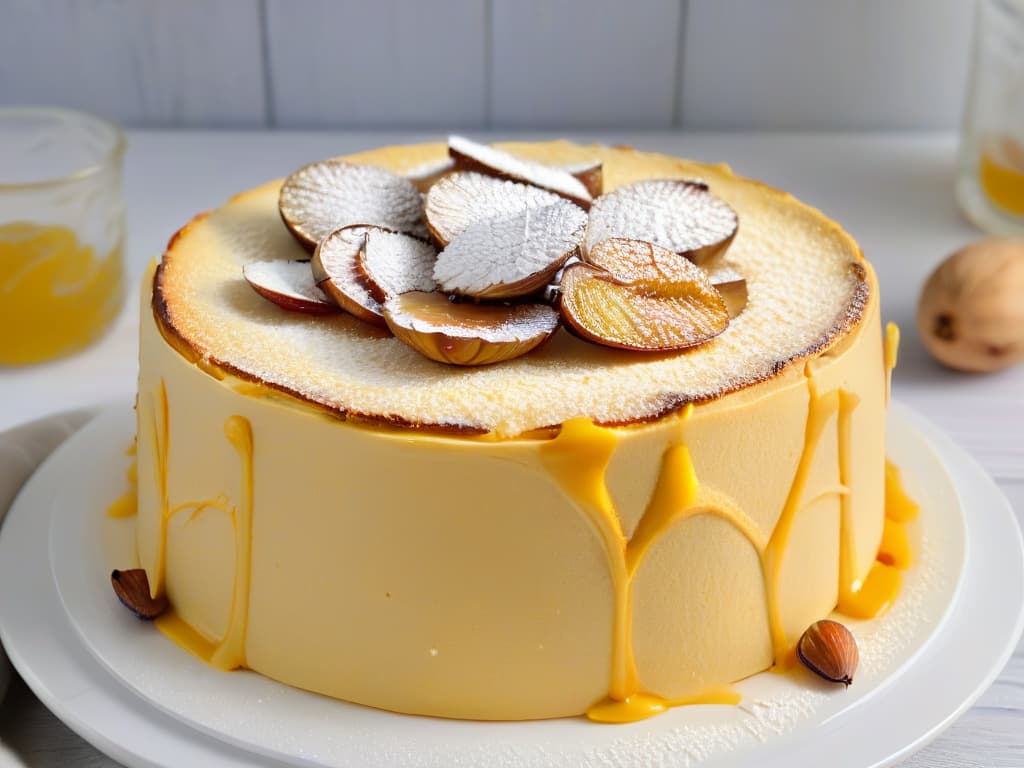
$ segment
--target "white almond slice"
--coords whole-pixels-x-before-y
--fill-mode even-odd
[[[435,242],[444,247],[468,227],[477,222],[512,216],[530,208],[540,208],[557,202],[561,199],[553,193],[528,185],[474,172],[456,172],[439,181],[427,193],[424,210],[427,226]]]
[[[369,287],[359,261],[361,252],[368,232],[371,228],[357,225],[336,230],[323,239],[316,248],[311,264],[311,271],[318,286],[341,308],[362,320],[381,326],[385,325],[381,305]]]
[[[422,237],[427,234],[422,215],[422,201],[420,193],[413,182],[379,167],[349,163],[339,159],[332,159],[311,164],[297,170],[285,180],[279,195],[279,209],[286,226],[303,245],[311,250],[324,238],[336,229],[355,224],[373,225]]]
[[[369,289],[376,299],[382,302],[392,296],[412,291],[432,291],[435,287],[433,272],[437,252],[432,243],[408,235],[372,228],[367,233],[359,258],[359,263]]]
[[[460,136],[449,136],[449,155],[455,160],[456,168],[476,171],[538,186],[576,203],[586,209],[593,201],[593,196],[584,183],[563,169],[526,160],[488,145],[481,144]]]
[[[574,204],[560,198],[553,204],[540,208],[529,208],[511,217],[488,219],[469,226],[439,254],[433,272],[434,279],[445,292],[476,298],[505,299],[528,295],[544,287],[569,258],[577,254],[585,236],[587,214]]]
[[[311,269],[309,260],[273,260],[246,263],[243,267],[243,276],[254,290],[268,300],[287,310],[309,314],[319,315],[336,313],[340,310],[315,283]]]
[[[425,193],[439,180],[455,170],[455,161],[448,156],[441,160],[422,164],[405,173],[405,177],[411,181],[421,193]]]
[[[642,181],[616,189],[598,198],[592,206],[587,238],[588,250],[608,238],[616,237],[648,241],[684,256],[698,264],[705,264],[727,249],[739,228],[737,215],[729,205],[711,193],[705,182],[668,179]]]
[[[735,318],[745,309],[748,302],[748,294],[747,281],[741,274],[731,267],[724,265],[719,265],[708,270],[708,275],[712,284],[721,294],[726,304],[731,319]]]
[[[438,362],[467,366],[492,364],[521,356],[534,349],[551,337],[559,327],[559,314],[547,304],[490,305],[453,302],[438,292],[410,292],[392,298],[385,302],[383,311],[389,327],[395,336],[425,356]]]

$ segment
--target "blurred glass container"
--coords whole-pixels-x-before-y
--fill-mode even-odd
[[[958,201],[966,216],[983,230],[1000,235],[1024,234],[1024,0],[979,0],[975,22],[971,72],[962,127],[957,188]]]
[[[124,230],[124,208],[121,193],[122,162],[125,144],[120,128],[95,116],[62,109],[20,107],[0,109],[0,365],[19,365],[51,359],[80,349],[100,337],[119,312],[124,298],[122,243]]]

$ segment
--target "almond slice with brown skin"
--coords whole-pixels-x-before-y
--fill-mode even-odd
[[[335,230],[321,241],[314,252],[310,266],[316,284],[341,308],[360,319],[378,326],[385,326],[380,302],[375,297],[366,279],[364,271],[360,264],[361,253],[369,230],[374,229],[361,225],[354,225]]]
[[[439,292],[410,292],[389,299],[384,305],[384,313],[388,326],[396,337],[432,360],[455,365],[468,366],[493,364],[524,355],[537,347],[553,335],[559,326],[558,313],[547,304],[502,304],[492,305],[454,302]]]
[[[163,613],[168,607],[168,602],[165,595],[160,595],[155,598],[151,596],[147,573],[144,569],[139,568],[128,570],[114,570],[111,574],[111,583],[114,591],[121,602],[139,618],[143,620],[153,620]]]
[[[253,289],[263,297],[286,310],[315,315],[333,314],[339,311],[338,307],[315,283],[309,260],[274,260],[268,261],[251,262],[243,265],[243,276]]]
[[[593,201],[593,196],[584,183],[564,169],[523,159],[512,154],[488,145],[478,143],[464,137],[452,135],[448,138],[449,154],[453,158],[458,169],[475,171],[533,185],[550,191],[588,209]]]
[[[587,216],[578,206],[565,200],[559,199],[551,205],[539,208],[529,208],[511,217],[488,219],[469,226],[439,254],[433,272],[434,279],[444,292],[482,299],[507,299],[528,295],[543,288],[569,258],[577,254],[585,236]]]
[[[727,249],[735,236],[738,226],[738,217],[731,207],[712,193],[704,182],[672,179],[640,181],[614,190],[598,198],[592,206],[587,241],[588,249],[609,238],[616,237],[649,241],[688,258],[698,264],[706,264]]]
[[[359,255],[358,262],[367,287],[377,301],[382,302],[392,296],[411,291],[432,291],[435,287],[433,272],[437,252],[432,243],[412,236],[379,229],[370,229],[366,232],[365,241]]]
[[[537,208],[550,205],[561,200],[557,195],[533,186],[474,172],[456,172],[439,181],[427,193],[424,208],[426,223],[433,239],[442,248],[472,224],[491,219],[508,217],[530,208]]]
[[[378,167],[350,163],[337,158],[307,165],[294,172],[285,181],[279,194],[279,208],[282,219],[295,237],[309,250],[313,250],[323,238],[339,228],[354,224],[366,224],[423,237],[427,235],[422,216],[421,194],[412,181]]]
[[[676,254],[653,244],[635,240],[611,239],[598,245],[588,254],[591,264],[574,264],[565,269],[562,276],[560,308],[565,322],[577,335],[605,346],[642,351],[669,351],[686,349],[707,342],[725,330],[729,322],[728,310],[723,299],[702,270]]]
[[[586,188],[594,199],[603,194],[603,162],[599,160],[592,160],[581,163],[577,163],[561,166],[561,168],[579,180]]]
[[[713,286],[720,292],[724,299],[731,319],[736,317],[745,309],[748,302],[748,291],[746,279],[732,267],[725,265],[716,265],[715,267],[708,269],[708,276]]]

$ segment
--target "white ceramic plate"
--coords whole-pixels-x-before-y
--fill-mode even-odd
[[[691,707],[628,726],[598,726],[579,719],[526,723],[473,723],[402,716],[338,702],[284,686],[249,672],[222,673],[203,665],[123,610],[109,591],[109,570],[132,564],[131,521],[110,521],[102,510],[122,489],[125,448],[134,429],[130,407],[110,410],[73,437],[37,472],[10,512],[0,540],[0,634],[15,665],[44,702],[81,735],[125,764],[231,766],[260,762],[319,766],[430,765],[622,765],[789,766],[795,763],[858,767],[888,765],[925,743],[975,700],[1001,669],[1018,639],[1024,619],[1024,560],[1019,529],[1006,500],[972,460],[920,418],[894,404],[890,418],[889,453],[903,468],[910,491],[922,501],[921,566],[908,573],[904,594],[886,618],[856,627],[863,657],[856,684],[847,690],[765,673],[740,683],[741,707]]]

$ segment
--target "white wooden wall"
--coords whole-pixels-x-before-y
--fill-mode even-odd
[[[966,78],[973,0],[0,0],[0,104],[47,103],[89,109],[135,126],[168,127],[394,128],[765,129],[952,129],[958,124]]]

